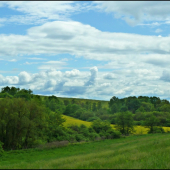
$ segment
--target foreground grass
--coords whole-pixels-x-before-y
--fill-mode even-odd
[[[81,168],[92,169],[96,168],[99,169],[109,168],[116,169],[162,169],[170,169],[170,153],[170,134],[166,134],[153,134],[137,136],[130,136],[130,137],[111,140],[98,141],[94,142],[79,144],[70,145],[62,148],[51,149],[47,150],[40,150],[32,149],[20,151],[12,151],[6,152],[5,157],[0,159],[0,169],[36,169],[41,169],[39,168],[48,169],[59,169],[66,168],[83,169]]]

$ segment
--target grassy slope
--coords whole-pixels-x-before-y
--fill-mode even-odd
[[[19,168],[30,169],[37,169],[42,168],[47,169],[60,169],[67,168],[82,169],[80,168],[93,169],[95,168],[100,169],[108,168],[117,169],[152,169],[170,169],[170,153],[170,134],[157,134],[137,136],[130,136],[130,137],[111,140],[98,141],[89,143],[78,144],[72,145],[66,147],[46,150],[41,150],[29,149],[25,151],[11,151],[7,152],[5,157],[0,159],[0,169],[15,169]]]
[[[69,100],[71,103],[72,99],[75,99],[76,103],[77,101],[81,103],[85,103],[87,101],[91,102],[91,105],[94,101],[96,103],[100,101],[102,104],[103,109],[105,106],[105,108],[109,108],[108,102],[110,101],[98,100],[90,99],[86,99],[76,98],[70,98],[58,97],[61,101],[68,100]],[[46,98],[47,96],[40,95],[43,100],[45,96]]]

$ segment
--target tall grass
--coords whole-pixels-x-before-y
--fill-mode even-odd
[[[40,169],[38,168],[47,169],[65,169],[63,168],[72,169],[121,169],[170,169],[170,153],[170,134],[168,133],[166,134],[155,134],[132,136],[128,137],[119,139],[111,140],[107,140],[95,142],[80,144],[71,145],[66,147],[46,150],[29,150],[16,153],[17,152],[8,152],[4,158],[0,162],[0,169],[35,169]]]

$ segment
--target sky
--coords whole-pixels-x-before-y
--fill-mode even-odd
[[[0,1],[0,88],[7,86],[20,88],[31,89],[33,94],[46,95],[54,95],[59,97],[80,98],[103,100],[109,101],[113,95],[119,98],[131,96],[155,96],[164,99],[170,100],[170,7],[170,1]]]

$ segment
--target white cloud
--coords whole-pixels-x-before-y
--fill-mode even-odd
[[[67,65],[67,63],[63,61],[49,61],[45,62],[42,62],[46,64],[44,65],[42,65],[38,67],[38,69],[42,69],[46,70],[53,69],[60,69],[64,68],[65,65]]]
[[[170,14],[169,10],[170,6],[170,2],[168,1],[95,1],[92,3],[96,4],[96,9],[99,9],[100,11],[104,11],[108,13],[113,13],[115,18],[120,18],[124,20],[129,24],[133,26],[144,21],[165,21],[170,19]]]
[[[31,81],[31,77],[30,74],[25,71],[24,71],[20,73],[18,77],[19,77],[19,84],[26,84],[30,82]]]
[[[34,58],[29,58],[27,59],[34,60],[47,60],[43,58],[39,58],[33,57]]]
[[[116,74],[111,73],[107,73],[105,74],[104,74],[103,78],[106,79],[113,79],[118,78],[114,75]]]
[[[76,13],[87,10],[90,10],[90,5],[86,5],[88,4],[83,2],[65,1],[18,1],[3,1],[5,2],[1,3],[0,7],[6,7],[18,12],[21,14],[9,16],[8,18],[0,18],[0,23],[13,22],[21,24],[41,24],[49,21],[64,20],[71,20],[70,17],[71,14]]]
[[[11,62],[16,62],[18,60],[14,59],[10,59],[12,60],[7,60]]]
[[[144,53],[153,54],[159,54],[161,58],[161,55],[169,53],[170,37],[163,37],[140,35],[136,34],[120,33],[114,33],[104,32],[100,31],[93,27],[76,22],[55,21],[53,22],[47,23],[41,26],[33,27],[28,30],[28,34],[24,36],[20,35],[0,35],[1,42],[0,43],[0,54],[2,57],[6,56],[33,55],[43,54],[54,55],[68,53],[72,55],[79,56],[83,56],[88,59],[103,60],[114,60],[117,62],[123,61],[127,63],[130,58],[140,61],[141,57],[147,55]],[[65,65],[64,61],[50,61],[45,64],[39,68],[42,69],[46,69],[50,68],[51,64],[55,64],[51,67],[56,68]],[[133,64],[133,62],[130,63]]]
[[[21,88],[32,89],[34,94],[51,95],[71,97],[78,97],[91,98],[95,99],[96,98],[104,100],[109,100],[112,96],[117,95],[120,99],[121,97],[134,96],[145,95],[158,96],[162,98],[166,98],[170,95],[170,91],[168,91],[169,87],[170,77],[170,70],[166,70],[166,72],[161,72],[161,68],[158,68],[157,73],[151,68],[150,70],[146,69],[140,69],[138,68],[125,70],[114,70],[114,73],[98,72],[98,67],[92,67],[90,70],[90,74],[87,78],[87,72],[80,72],[79,76],[73,77],[67,77],[65,73],[55,69],[45,70],[47,71],[41,71],[38,73],[31,74],[27,72],[20,72],[18,76],[9,76],[3,77],[5,76],[0,75],[0,86],[4,86],[8,85],[9,86],[13,85]],[[116,75],[115,79],[105,79],[103,75],[109,75],[113,74]],[[74,69],[69,72],[70,74]]]
[[[90,69],[91,75],[89,79],[85,84],[85,86],[95,85],[97,76],[98,70],[96,66],[95,66],[91,68]]]
[[[155,32],[158,33],[162,32],[164,30],[160,29],[156,29]]]
[[[80,75],[80,71],[76,69],[71,70],[73,71],[66,71],[65,74],[66,77],[72,77],[79,76]]]

